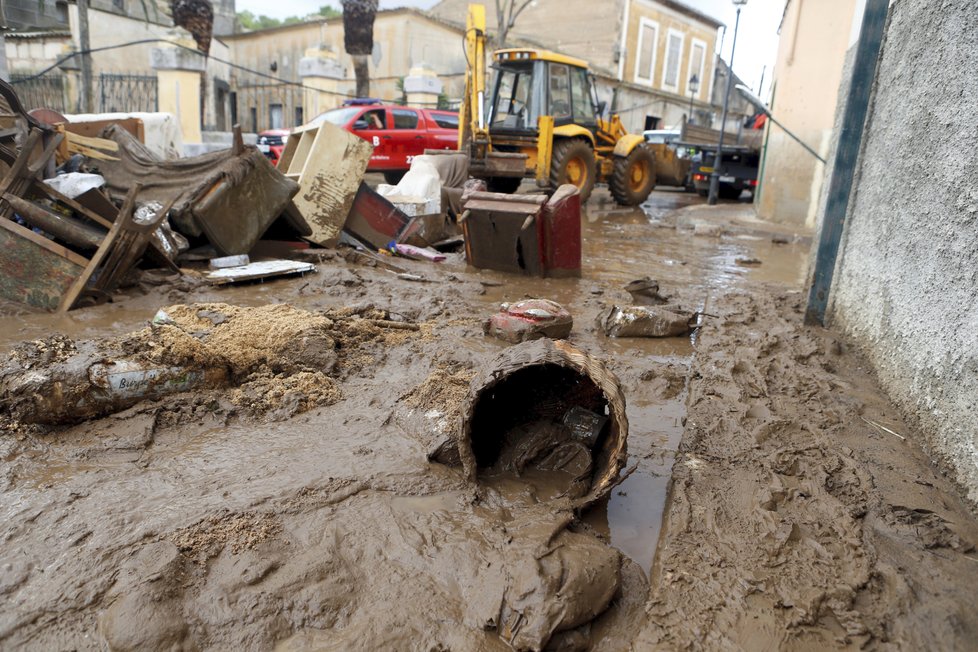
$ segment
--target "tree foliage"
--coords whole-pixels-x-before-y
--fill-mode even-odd
[[[316,19],[328,19],[342,16],[342,12],[329,5],[324,5],[315,13],[304,16],[292,16],[281,19],[274,18],[264,15],[257,15],[250,11],[243,11],[237,12],[236,17],[242,29],[249,31],[271,28],[305,22]]]

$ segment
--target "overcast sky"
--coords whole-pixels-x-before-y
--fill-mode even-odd
[[[767,96],[778,40],[777,31],[786,0],[749,0],[742,12],[736,53],[734,59],[734,71],[756,91],[763,69],[767,66],[764,82],[764,95]],[[317,11],[324,3],[339,8],[339,0],[240,0],[236,0],[237,11],[245,10],[278,18],[296,15],[305,15]],[[731,0],[684,0],[686,4],[729,25],[724,41],[722,56],[729,61],[736,12]],[[412,6],[426,9],[436,4],[438,0],[380,0],[381,8]]]

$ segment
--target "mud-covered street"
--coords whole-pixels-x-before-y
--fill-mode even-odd
[[[406,280],[381,267],[328,253],[303,277],[220,289],[162,277],[144,282],[123,300],[62,315],[26,314],[0,317],[6,376],[49,368],[86,352],[221,370],[221,380],[160,399],[106,407],[85,405],[89,419],[53,418],[59,397],[6,396],[0,455],[0,649],[561,650],[736,649],[969,649],[978,637],[978,618],[971,605],[978,580],[978,521],[959,490],[921,450],[859,355],[835,332],[801,325],[809,239],[750,220],[736,201],[708,209],[694,193],[658,190],[641,209],[618,208],[600,191],[585,206],[581,279],[536,279],[468,268],[460,253],[441,263],[397,261],[424,281]],[[509,345],[484,336],[482,322],[503,303],[530,297],[556,300],[574,315],[570,342],[603,363],[620,381],[628,421],[627,462],[610,496],[580,511],[543,484],[479,473],[476,481],[438,451],[454,450],[473,377],[488,370]],[[641,277],[655,278],[674,303],[703,314],[691,337],[610,339],[594,322],[603,309],[630,301],[623,285]],[[171,321],[149,326],[161,307]]]

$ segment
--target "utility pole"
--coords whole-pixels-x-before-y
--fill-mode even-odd
[[[747,0],[732,0],[737,7],[730,61],[728,68],[727,85],[725,91],[721,122],[716,154],[714,160],[713,170],[711,174],[708,199],[708,205],[715,205],[717,201],[720,171],[722,160],[722,152],[728,109],[730,91],[732,86],[734,57],[735,53],[741,11],[742,5],[746,4]]]
[[[90,52],[90,43],[88,14],[88,0],[76,0],[78,16],[80,48],[82,52],[81,59],[81,85],[82,113],[94,113],[92,62]]]

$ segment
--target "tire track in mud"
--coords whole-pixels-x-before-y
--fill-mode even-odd
[[[720,316],[702,330],[692,371],[686,429],[677,456],[647,610],[649,619],[634,649],[664,648],[751,649],[855,649],[895,643],[898,647],[959,649],[971,646],[978,635],[978,616],[971,608],[978,579],[978,561],[972,553],[978,534],[975,517],[959,494],[913,443],[871,428],[864,419],[891,424],[892,431],[906,431],[857,355],[848,353],[830,332],[801,326],[802,295],[764,288],[755,292],[726,292],[710,308]]]

